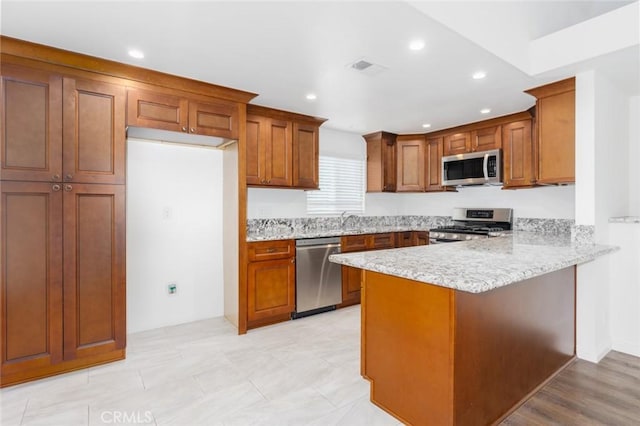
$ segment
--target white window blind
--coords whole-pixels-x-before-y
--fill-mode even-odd
[[[361,160],[348,159],[324,156],[319,156],[319,184],[320,190],[314,191],[307,191],[307,214],[340,214],[345,211],[352,214],[364,214],[364,170],[365,162]]]

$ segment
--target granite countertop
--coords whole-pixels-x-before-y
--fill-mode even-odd
[[[624,216],[622,217],[613,217],[609,219],[609,223],[640,223],[640,217],[636,216]]]
[[[454,289],[474,293],[480,293],[595,259],[600,256],[618,250],[613,246],[590,244],[581,244],[571,241],[571,237],[546,234],[514,231],[495,238],[434,245],[333,255],[328,258],[332,262]]]
[[[397,225],[387,226],[382,225],[369,227],[326,229],[312,229],[302,230],[284,229],[277,232],[247,234],[247,242],[294,239],[317,238],[324,237],[333,237],[347,235],[355,235],[394,232],[417,231],[428,231],[430,227],[408,226],[395,226]]]

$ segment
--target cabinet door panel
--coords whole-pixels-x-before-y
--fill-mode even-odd
[[[361,291],[362,269],[345,266],[342,266],[342,298],[343,300],[340,306],[347,306],[360,303],[361,295]]]
[[[371,238],[371,242],[369,247],[372,249],[383,249],[394,248],[395,244],[395,233],[379,233],[377,234],[372,234]]]
[[[268,119],[267,134],[265,140],[266,160],[265,158],[266,170],[266,184],[276,186],[291,186],[293,181],[292,172],[293,147],[292,144],[292,129],[291,122],[282,120]]]
[[[443,189],[441,184],[442,168],[441,162],[443,154],[443,137],[438,138],[432,138],[427,140],[426,147],[426,167],[427,165],[425,191],[442,191]]]
[[[74,184],[65,186],[64,203],[64,236],[65,240],[64,259],[64,356],[66,360],[89,356],[124,348],[125,340],[124,300],[125,294],[124,261],[124,228],[125,208],[124,201],[125,191],[122,185],[92,185]]]
[[[127,91],[127,125],[133,126],[166,130],[171,131],[188,132],[188,99],[160,93],[149,92],[134,90]]]
[[[357,251],[362,251],[367,250],[367,243],[368,235],[363,234],[361,235],[355,235],[343,236],[341,239],[341,250],[343,253]]]
[[[388,192],[395,192],[397,185],[397,176],[396,172],[397,168],[396,157],[396,140],[394,135],[383,135],[382,145],[383,175],[383,191]]]
[[[459,154],[471,151],[471,135],[467,132],[444,136],[444,156]]]
[[[504,187],[524,187],[533,185],[533,165],[532,156],[533,152],[530,120],[526,120],[507,124],[503,128],[503,137]]]
[[[2,352],[2,376],[46,367],[62,360],[62,195],[57,184],[16,182],[2,182],[2,280],[0,296],[3,325],[0,329]],[[53,190],[54,184],[59,190]]]
[[[125,180],[125,123],[124,119],[125,103],[125,92],[124,87],[94,81],[65,78],[63,83],[64,97],[64,127],[63,156],[64,180],[68,182],[124,184]]]
[[[420,192],[424,190],[424,181],[425,177],[424,170],[424,165],[425,161],[424,154],[424,137],[420,138],[403,139],[398,136],[397,145],[397,155],[398,163],[396,192],[409,191]]]
[[[319,130],[318,126],[297,123],[293,123],[293,187],[304,188],[317,189],[319,184],[318,176],[319,146]]]
[[[238,123],[238,112],[235,104],[195,102],[191,101],[189,107],[189,120],[190,132],[200,135],[213,136],[230,139],[237,139],[239,130]]]
[[[472,151],[483,151],[487,150],[498,149],[502,147],[501,130],[501,126],[494,126],[492,127],[475,130],[471,133],[472,147]]]
[[[248,321],[253,321],[289,313],[295,311],[295,263],[290,259],[283,259],[248,263]]]
[[[575,92],[571,91],[538,99],[537,104],[538,138],[538,157],[539,161],[538,176],[538,183],[564,183],[575,182]]]
[[[60,181],[62,172],[62,78],[42,72],[3,64],[2,72],[1,89],[2,105],[0,142],[1,146],[2,165],[0,176],[1,180],[52,181]]]
[[[257,185],[262,184],[265,177],[265,144],[260,142],[265,138],[265,120],[261,117],[248,115],[246,125],[246,138],[247,142],[246,149],[246,183],[249,185]]]

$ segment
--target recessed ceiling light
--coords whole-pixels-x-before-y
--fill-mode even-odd
[[[317,98],[316,94],[312,93],[310,93],[306,95],[306,99],[309,100],[316,100]]]
[[[421,127],[426,128],[430,128],[431,126],[431,124],[426,123],[421,125],[423,126]]]
[[[129,56],[134,57],[132,58],[140,59],[144,58],[144,54],[142,51],[135,49],[130,49],[128,52]]]
[[[486,77],[486,72],[482,71],[476,71],[472,76],[472,78],[477,80],[482,79]]]
[[[491,109],[489,108],[484,108],[480,110],[480,113],[483,114],[487,114],[491,112]]]
[[[421,50],[425,47],[425,43],[423,40],[417,39],[410,42],[409,47],[410,50],[417,51]]]

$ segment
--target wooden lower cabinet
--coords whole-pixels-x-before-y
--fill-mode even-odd
[[[426,243],[428,243],[428,232],[407,231],[407,232],[367,234],[353,235],[343,236],[341,240],[341,249],[342,253],[386,249],[419,245],[418,240],[418,234],[427,234]],[[342,266],[342,292],[343,302],[337,307],[345,307],[360,303],[361,297],[362,275],[362,270],[346,266]]]
[[[345,307],[360,303],[361,297],[361,286],[362,270],[360,269],[346,266],[342,266],[342,302],[339,307]]]
[[[68,184],[0,181],[2,196],[2,278],[0,288],[0,311],[3,325],[0,329],[0,340],[3,347],[0,368],[0,386],[6,386],[110,361],[124,358],[126,333],[125,320],[125,272],[124,185]]]
[[[254,242],[248,244],[249,257],[247,286],[248,290],[247,306],[249,328],[289,319],[291,314],[295,309],[295,244],[293,240]],[[283,245],[289,248],[283,250]],[[262,258],[267,260],[254,260]]]

